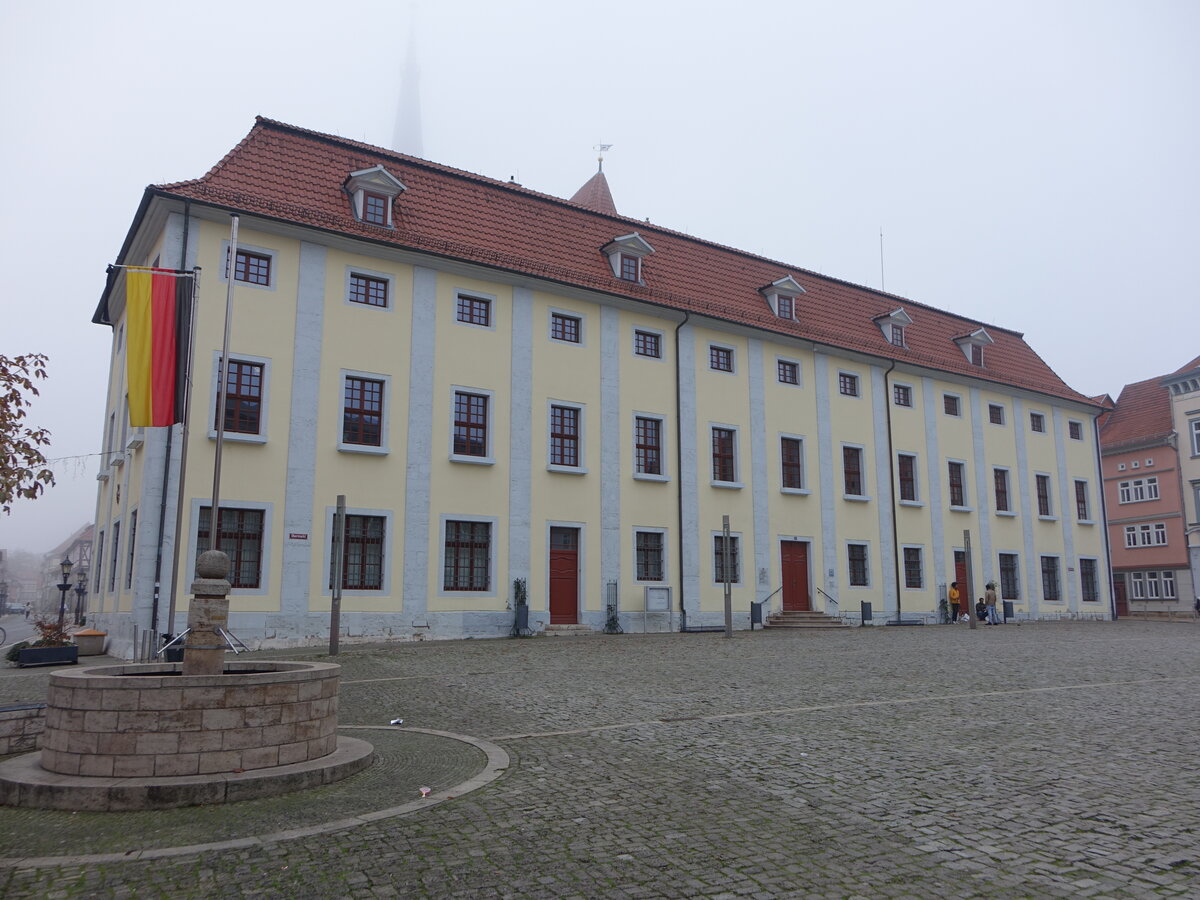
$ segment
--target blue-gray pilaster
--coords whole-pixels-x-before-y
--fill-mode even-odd
[[[328,505],[335,498],[316,498],[315,491],[319,399],[327,248],[301,241],[297,289],[289,430],[282,535],[282,570],[280,590],[280,614],[299,617],[309,612],[309,591],[314,544],[318,539],[318,523],[314,516],[314,505]],[[309,540],[290,540],[287,536],[293,533],[309,534]]]
[[[769,520],[769,485],[771,481],[768,460],[766,424],[763,346],[761,339],[750,339],[748,343],[748,366],[751,466],[749,472],[752,492],[754,557],[755,563],[755,580],[748,582],[755,591],[755,597],[760,598],[770,593],[769,578],[772,550]]]
[[[510,404],[508,581],[529,578],[531,563],[532,441],[532,376],[533,302],[532,289],[516,286],[513,292],[510,377]]]
[[[1039,613],[1040,584],[1040,561],[1035,554],[1034,529],[1037,518],[1037,501],[1030,488],[1030,476],[1026,440],[1027,418],[1021,398],[1014,398],[1013,421],[1015,445],[1017,460],[1019,492],[1021,508],[1024,563],[1028,616],[1036,619]]]
[[[989,507],[989,489],[986,456],[984,442],[984,427],[981,394],[977,388],[971,388],[969,393],[971,414],[974,479],[976,491],[975,505],[980,538],[979,547],[982,560],[983,583],[993,582],[996,578],[993,547],[991,532],[991,515]]]
[[[1072,569],[1077,569],[1075,549],[1073,521],[1076,517],[1073,493],[1073,480],[1070,476],[1066,458],[1065,436],[1066,424],[1061,411],[1057,406],[1052,409],[1053,434],[1055,443],[1056,467],[1057,472],[1056,479],[1059,484],[1059,514],[1063,537],[1064,557],[1060,566],[1068,611],[1073,614],[1078,612],[1079,595],[1077,589],[1077,572],[1072,573]]]
[[[893,521],[895,514],[895,500],[892,490],[892,477],[887,405],[890,401],[885,370],[877,366],[872,366],[872,408],[875,460],[876,499],[879,516],[879,564],[882,575],[883,607],[886,612],[894,615],[897,611],[899,591],[896,574],[897,558]]]
[[[601,562],[600,582],[604,585],[611,581],[621,583],[621,467],[620,463],[622,427],[620,397],[620,315],[617,309],[606,306],[601,308],[600,325],[601,330],[600,363],[600,438]]]
[[[938,586],[947,585],[954,580],[948,573],[953,570],[953,555],[948,550],[945,528],[945,509],[942,502],[941,483],[941,459],[937,417],[939,396],[934,381],[926,376],[922,381],[923,410],[926,436],[927,501],[929,509],[933,547],[931,554],[934,560],[935,582]]]
[[[817,417],[818,470],[819,474],[822,547],[822,565],[821,580],[825,585],[826,591],[841,603],[837,590],[837,560],[838,556],[835,503],[839,492],[835,489],[838,463],[833,447],[833,424],[831,416],[828,357],[824,353],[814,352],[814,383]]]
[[[677,362],[679,399],[680,469],[678,474],[682,513],[680,565],[680,581],[685,609],[694,616],[699,610],[700,572],[700,547],[711,544],[700,532],[698,505],[698,475],[695,343],[694,328],[683,324],[678,333],[678,357]]]
[[[430,523],[430,486],[433,448],[433,423],[437,272],[429,267],[413,266],[408,409],[405,476],[403,601],[404,609],[413,624],[423,624],[428,608],[430,546],[439,544],[441,537]]]

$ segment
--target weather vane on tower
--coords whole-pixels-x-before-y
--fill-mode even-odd
[[[603,154],[612,149],[613,145],[611,144],[599,143],[592,148],[598,151],[598,159],[599,167],[598,171],[603,172]]]

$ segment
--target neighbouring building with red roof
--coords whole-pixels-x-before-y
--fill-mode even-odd
[[[1126,386],[1100,419],[1100,432],[1105,500],[1117,609],[1122,614],[1191,612],[1195,599],[1195,581],[1189,555],[1189,528],[1195,528],[1195,487],[1185,491],[1186,478],[1180,460],[1188,456],[1186,424],[1173,408],[1191,393],[1191,406],[1200,406],[1200,387],[1188,384],[1187,371],[1181,370],[1177,377],[1158,377]],[[1200,421],[1200,410],[1193,410],[1193,417]],[[1200,486],[1200,473],[1194,474],[1196,485]]]
[[[125,275],[113,268],[93,320],[114,332],[105,449],[112,461],[100,474],[92,615],[117,652],[132,651],[140,634],[180,630],[194,558],[212,540],[232,557],[230,629],[246,642],[279,646],[326,640],[335,571],[341,571],[341,619],[347,640],[504,635],[514,626],[514,601],[526,597],[529,629],[656,630],[720,626],[729,582],[736,625],[748,626],[755,602],[775,613],[858,621],[869,602],[875,621],[936,621],[952,580],[972,599],[992,580],[1019,618],[1109,617],[1112,610],[1095,420],[1104,407],[1067,386],[1017,332],[619,215],[601,171],[569,201],[383,149],[259,118],[242,142],[201,178],[147,188],[117,263],[200,271],[190,354],[192,395],[186,427],[132,429],[127,424]],[[224,436],[220,515],[212,522],[212,475],[218,424]],[[228,376],[220,365],[228,275],[233,296]],[[332,522],[338,495],[348,506],[345,541],[335,557]],[[231,213],[240,225],[230,274]]]

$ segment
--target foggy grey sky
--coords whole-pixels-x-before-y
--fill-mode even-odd
[[[201,176],[247,133],[256,114],[381,145],[390,145],[404,53],[414,20],[421,76],[425,157],[567,198],[595,171],[595,143],[612,143],[605,167],[619,212],[871,287],[880,287],[879,230],[883,229],[887,291],[1018,331],[1072,387],[1091,396],[1174,370],[1199,354],[1195,261],[1200,241],[1200,54],[1200,4],[1186,0],[841,1],[649,0],[631,7],[562,0],[449,0],[419,4],[366,0],[350,4],[212,0],[199,6],[130,0],[23,3],[0,0],[0,158],[6,187],[0,213],[0,353],[47,352],[51,373],[31,420],[52,430],[55,463],[59,486],[0,521],[0,547],[47,551],[93,517],[111,331],[90,323],[108,263],[114,261],[146,185]]]

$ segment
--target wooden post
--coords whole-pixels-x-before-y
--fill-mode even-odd
[[[731,588],[731,567],[732,559],[730,535],[730,523],[728,515],[723,515],[723,569],[724,591],[725,637],[733,638]]]
[[[971,538],[969,529],[964,529],[963,535],[967,578],[967,610],[970,630],[974,630],[977,626],[977,621],[974,602],[970,599],[973,583]]]

